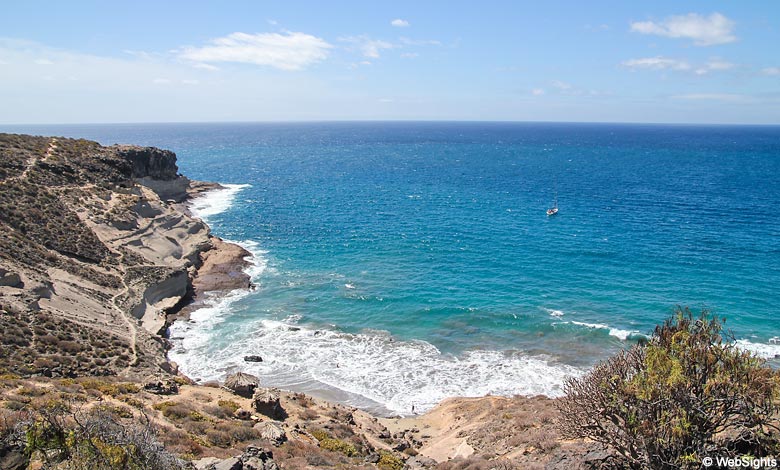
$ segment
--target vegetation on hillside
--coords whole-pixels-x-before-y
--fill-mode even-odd
[[[723,321],[704,312],[697,316],[687,309],[678,309],[675,316],[656,328],[650,340],[621,353],[598,365],[582,378],[570,379],[565,386],[566,396],[559,401],[561,431],[568,437],[592,439],[614,450],[621,465],[634,469],[700,469],[702,458],[720,456],[743,457],[777,456],[780,452],[778,412],[780,408],[780,377],[764,361],[749,352],[736,348],[731,338],[724,338]]]

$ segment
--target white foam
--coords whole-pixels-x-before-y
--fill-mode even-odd
[[[268,252],[260,248],[258,243],[252,240],[235,241],[227,240],[230,243],[236,244],[242,247],[252,254],[244,259],[250,264],[245,271],[253,282],[257,281],[261,275],[269,271],[268,262],[266,256]]]
[[[169,333],[172,338],[183,338],[183,343],[186,347],[199,348],[208,346],[212,331],[230,316],[232,304],[252,293],[250,289],[237,289],[226,294],[222,293],[210,295],[204,300],[205,306],[193,311],[190,315],[190,321],[176,321],[169,327]],[[228,241],[231,243],[235,243],[241,246],[252,254],[244,259],[250,263],[245,271],[254,283],[267,268],[266,251],[260,249],[255,241]],[[172,360],[177,361],[176,352],[172,350],[169,354]]]
[[[413,405],[419,411],[429,410],[444,398],[456,396],[483,396],[489,394],[509,396],[517,394],[559,396],[562,392],[562,384],[567,377],[580,375],[582,370],[558,363],[547,357],[531,356],[519,351],[469,351],[457,357],[442,353],[430,343],[419,341],[398,341],[385,332],[369,331],[358,334],[350,334],[332,330],[316,330],[271,320],[261,320],[244,326],[242,334],[227,341],[216,339],[213,317],[204,323],[194,318],[195,322],[186,326],[190,329],[179,333],[186,339],[176,341],[171,356],[188,376],[205,380],[221,380],[232,370],[240,369],[263,377],[264,382],[283,387],[304,383],[318,383],[324,388],[334,388],[365,398],[367,402],[379,403],[389,410],[402,414],[409,413]],[[261,363],[244,363],[243,355],[260,354],[265,360]],[[230,303],[218,305],[229,311]],[[224,311],[212,316],[222,319]],[[202,340],[210,336],[212,343]]]
[[[644,336],[639,332],[635,330],[626,330],[615,328],[605,324],[586,323],[586,322],[571,321],[569,323],[593,329],[601,329],[608,330],[609,335],[617,338],[621,340],[621,341],[625,341],[629,338],[635,336]]]
[[[780,344],[772,343],[769,344],[765,343],[756,343],[743,339],[735,341],[736,347],[755,353],[756,355],[765,359],[771,359],[780,358]]]
[[[544,311],[545,310],[550,316],[555,317],[560,317],[564,316],[564,312],[560,310],[551,309],[542,307]]]
[[[208,223],[208,218],[228,210],[235,200],[236,195],[243,189],[252,186],[248,184],[224,184],[222,188],[208,191],[192,200],[189,207],[192,214]]]

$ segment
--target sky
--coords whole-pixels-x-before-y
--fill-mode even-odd
[[[510,1],[360,0],[306,1],[50,1],[29,0],[5,3],[0,16],[0,124],[367,120],[448,120],[780,124],[780,2],[761,0],[727,1]]]

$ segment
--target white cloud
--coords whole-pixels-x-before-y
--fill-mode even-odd
[[[749,97],[741,94],[717,93],[695,93],[691,94],[678,95],[671,97],[677,99],[703,101],[730,102],[733,103],[748,101]]]
[[[713,59],[708,62],[703,66],[696,69],[695,73],[698,75],[705,75],[712,71],[723,71],[731,69],[735,67],[735,64],[725,61],[718,59]]]
[[[568,83],[557,80],[553,82],[552,81],[552,86],[560,90],[567,91],[565,90],[570,90],[572,89],[572,85]]]
[[[712,60],[707,63],[707,67],[711,70],[727,70],[733,68],[735,64],[720,60]]]
[[[730,62],[718,58],[714,58],[703,64],[695,66],[686,61],[658,56],[654,57],[633,59],[622,62],[622,66],[635,70],[639,69],[660,70],[669,70],[685,72],[691,72],[697,75],[705,75],[711,72],[722,72],[736,67],[736,65]]]
[[[764,68],[762,71],[763,74],[773,76],[780,75],[780,67],[767,67],[769,68]]]
[[[150,53],[145,51],[135,50],[131,50],[127,49],[123,51],[124,53],[142,60],[157,60],[162,58],[161,54],[154,53]]]
[[[328,97],[328,90],[320,81],[308,74],[268,74],[249,67],[238,67],[228,73],[216,73],[193,68],[191,63],[176,60],[179,52],[147,60],[132,55],[100,56],[17,39],[0,38],[0,59],[12,65],[0,68],[0,123],[24,123],[47,122],[71,123],[86,122],[149,122],[153,120],[179,122],[192,121],[279,120],[312,119],[312,115],[326,119],[339,102]],[[45,67],[35,64],[35,59],[47,58],[57,65]],[[170,84],[154,83],[155,78],[170,80]],[[198,80],[198,84],[184,84],[188,81]],[[343,117],[359,117],[346,112]],[[362,109],[355,103],[355,111]]]
[[[531,90],[531,94],[535,96],[540,96],[545,94],[545,90],[540,88],[536,88]]]
[[[407,20],[399,19],[393,19],[390,24],[395,27],[405,28],[410,26],[410,24]]]
[[[353,44],[359,49],[363,56],[374,59],[379,58],[382,50],[397,48],[397,45],[381,40],[376,40],[364,35],[356,36],[343,37],[338,40]]]
[[[209,64],[201,63],[196,63],[192,65],[195,68],[212,71],[216,71],[220,69],[219,68],[215,66]]]
[[[218,62],[234,62],[270,66],[278,69],[290,71],[301,70],[311,65],[326,59],[329,51],[333,46],[320,38],[300,32],[268,33],[249,34],[240,32],[236,32],[224,37],[213,39],[208,45],[201,47],[185,47],[179,53],[180,58],[200,64]]]
[[[400,43],[406,46],[440,46],[442,45],[441,41],[435,40],[417,40],[406,37],[400,37],[399,40]]]
[[[691,65],[684,61],[657,56],[648,58],[633,59],[622,62],[623,66],[633,69],[647,69],[662,70],[666,69],[682,71],[691,69]]]
[[[658,35],[663,37],[692,39],[697,46],[707,46],[730,43],[736,41],[736,37],[733,33],[735,22],[720,13],[713,13],[707,17],[693,13],[685,15],[672,16],[660,22],[647,21],[631,23],[630,30],[637,33]]]

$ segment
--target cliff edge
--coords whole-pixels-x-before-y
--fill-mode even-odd
[[[70,377],[89,375],[132,375],[146,377],[174,372],[177,367],[166,360],[166,341],[161,336],[169,312],[176,311],[192,297],[193,284],[206,257],[218,258],[212,253],[227,244],[212,236],[206,224],[188,215],[181,204],[189,198],[190,180],[178,174],[175,153],[155,148],[121,145],[106,147],[87,140],[0,134],[0,343],[0,368],[29,376]],[[248,277],[233,277],[222,288],[248,287]],[[247,252],[231,244],[232,263],[240,265]]]

